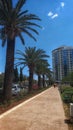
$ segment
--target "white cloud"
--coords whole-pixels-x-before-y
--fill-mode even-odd
[[[51,18],[53,19],[59,16],[58,15],[56,12]]]
[[[64,4],[66,3],[62,2],[60,3],[62,8],[66,5]]]
[[[58,13],[56,13],[54,14],[51,10],[48,14],[48,16],[52,19],[56,18],[57,16],[58,18]]]
[[[63,1],[59,3],[61,4],[56,8],[56,12],[54,13],[51,11],[48,12],[48,16],[52,19],[53,19],[59,16],[59,12],[61,11],[61,8],[64,8],[65,4]]]
[[[54,14],[50,11],[48,14],[48,16],[52,16]]]

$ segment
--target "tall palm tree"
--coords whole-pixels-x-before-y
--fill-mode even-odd
[[[19,50],[18,49],[17,53],[20,57],[17,58],[18,61],[16,65],[23,65],[23,69],[25,66],[28,66],[29,70],[29,91],[31,91],[33,83],[33,73],[34,75],[35,68],[37,64],[37,62],[38,64],[40,60],[44,60],[45,57],[49,57],[45,54],[45,51],[41,49],[36,49],[36,47],[27,47],[29,48],[26,47],[24,52],[23,52]]]
[[[4,46],[7,41],[7,45],[6,60],[5,71],[4,84],[4,88],[3,95],[5,100],[7,100],[11,99],[11,89],[13,77],[14,60],[15,43],[16,37],[18,36],[21,40],[24,45],[24,37],[23,39],[22,33],[25,33],[36,41],[36,38],[29,32],[31,31],[37,34],[39,33],[34,29],[34,26],[40,27],[40,26],[33,22],[31,21],[34,20],[41,20],[37,16],[33,14],[29,14],[28,11],[29,10],[21,11],[21,9],[25,3],[27,1],[25,0],[18,0],[18,1],[15,6],[14,8],[13,3],[13,1],[11,0],[0,0],[0,37],[2,40],[2,46]]]
[[[40,89],[41,85],[41,81],[42,81],[42,84],[44,88],[45,82],[45,78],[44,80],[45,76],[46,72],[47,74],[47,70],[49,65],[47,60],[46,59],[44,60],[40,60],[40,61],[37,65],[35,69],[35,72],[38,76],[38,85]],[[43,76],[43,82],[41,79],[41,76]],[[48,57],[49,57],[49,56],[48,55]]]
[[[45,85],[46,81],[45,83],[45,77],[48,77],[45,75],[47,75],[49,68],[45,66],[43,68],[42,77],[43,87],[45,87],[46,83]]]
[[[48,68],[46,75],[46,76],[48,80],[48,82],[50,85],[54,83],[53,75],[53,71],[51,71],[51,68]]]

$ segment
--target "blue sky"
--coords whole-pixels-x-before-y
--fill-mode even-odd
[[[46,52],[50,57],[48,60],[52,69],[52,50],[57,48],[57,47],[65,45],[69,46],[73,46],[73,0],[41,0],[27,0],[26,3],[23,8],[24,10],[28,9],[29,11],[29,13],[33,13],[37,15],[41,18],[41,21],[36,23],[42,26],[42,29],[35,28],[39,31],[39,36],[35,36],[37,40],[37,42],[36,42],[32,39],[25,35],[24,34],[25,42],[25,46],[22,45],[20,40],[17,37],[16,42],[16,50],[19,49],[23,51],[26,45],[27,47],[29,46],[33,47],[36,46],[38,48],[44,49]],[[6,47],[2,48],[0,43],[0,72],[4,72],[5,63]],[[15,0],[16,3],[17,0]],[[28,73],[27,70],[26,73]],[[1,39],[0,42],[1,44]]]

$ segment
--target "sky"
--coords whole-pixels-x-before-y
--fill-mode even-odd
[[[50,56],[49,60],[48,58],[49,65],[50,63],[50,68],[52,68],[52,50],[53,50],[59,47],[64,45],[69,46],[73,46],[73,0],[41,0],[27,0],[25,6],[24,4],[23,10],[29,10],[29,13],[31,13],[35,14],[41,18],[41,21],[37,21],[37,25],[38,24],[42,26],[42,29],[36,28],[36,29],[39,33],[39,35],[33,35],[36,37],[37,41],[38,42],[36,42],[28,36],[26,35],[24,35],[25,43],[25,45],[24,47],[18,37],[16,40],[16,48],[15,52],[19,49],[23,51],[24,51],[25,46],[27,47],[29,46],[32,47],[36,46],[37,49],[40,48],[46,51],[46,54]],[[6,46],[3,48],[0,43],[0,72],[4,72],[5,65],[6,47]],[[24,73],[28,73],[27,70],[24,70]],[[18,1],[16,0],[14,4]],[[1,39],[0,42],[1,44]]]

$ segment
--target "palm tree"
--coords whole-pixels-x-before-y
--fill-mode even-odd
[[[43,87],[45,87],[46,83],[45,85],[46,81],[45,83],[45,78],[49,69],[48,67],[44,66],[43,69],[42,75],[43,79],[42,77]]]
[[[35,72],[38,76],[38,85],[40,89],[41,85],[41,76],[43,76],[43,79],[42,84],[44,88],[45,84],[45,75],[47,72],[48,67],[49,65],[47,60],[46,59],[44,60],[40,60],[40,61],[37,65],[35,71]],[[49,57],[49,56],[48,55],[48,57]]]
[[[15,6],[14,8],[13,3],[13,1],[11,0],[0,0],[0,37],[2,40],[2,46],[4,46],[7,41],[7,45],[6,60],[5,70],[4,85],[4,89],[3,94],[4,100],[10,100],[11,98],[11,89],[13,78],[14,61],[14,56],[15,46],[15,42],[17,35],[20,38],[23,44],[25,43],[23,38],[22,33],[25,33],[36,41],[36,38],[29,32],[31,31],[37,34],[39,33],[34,29],[34,26],[40,27],[40,26],[33,22],[31,21],[34,20],[41,20],[37,16],[33,14],[29,14],[28,11],[29,10],[21,11],[21,9],[25,3],[27,1],[25,0],[18,0],[18,1]]]
[[[40,62],[36,65],[35,70],[36,75],[37,73],[38,79],[38,87],[41,88],[41,61],[38,61]]]
[[[25,66],[28,66],[29,70],[29,91],[31,91],[33,83],[33,76],[35,69],[35,68],[38,62],[39,64],[39,61],[45,59],[43,58],[48,57],[45,53],[45,51],[41,49],[36,49],[36,47],[27,47],[29,48],[26,47],[24,52],[23,52],[19,50],[18,49],[17,54],[21,57],[17,58],[18,61],[16,65],[23,65],[23,69]]]
[[[53,71],[51,71],[51,68],[48,68],[46,75],[47,79],[48,77],[48,82],[50,85],[54,83],[53,75]]]

